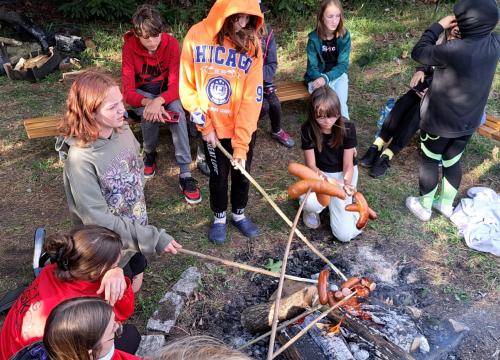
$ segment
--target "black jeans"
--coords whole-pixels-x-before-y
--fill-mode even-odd
[[[267,114],[269,114],[270,121],[271,125],[271,129],[273,133],[277,133],[281,130],[281,126],[282,110],[280,102],[275,92],[273,92],[264,95],[262,105],[261,111],[259,117],[259,119],[263,118]]]
[[[420,118],[420,98],[414,91],[410,90],[397,100],[393,108],[384,122],[379,135],[386,143],[392,138],[392,143],[387,147],[395,154],[399,153],[409,142],[419,128]]]
[[[227,210],[228,196],[228,181],[229,171],[231,174],[231,189],[230,196],[232,211],[236,213],[246,207],[248,200],[248,194],[250,183],[241,172],[233,167],[228,158],[217,148],[210,147],[204,140],[204,149],[207,163],[210,169],[209,187],[210,193],[210,202],[211,210],[215,213],[220,213]],[[254,132],[251,138],[247,155],[245,170],[250,173],[251,164],[256,138],[256,133]],[[229,153],[233,153],[231,139],[219,139],[220,143]]]

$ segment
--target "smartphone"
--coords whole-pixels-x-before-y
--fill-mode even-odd
[[[165,122],[174,123],[178,123],[179,121],[180,115],[178,112],[172,111],[167,111],[167,112],[170,117],[170,119],[166,118],[168,117],[163,117],[163,118]]]

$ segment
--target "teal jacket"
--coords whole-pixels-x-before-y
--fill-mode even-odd
[[[315,80],[320,77],[324,77],[327,83],[340,77],[343,73],[347,73],[349,65],[349,58],[351,47],[351,41],[350,34],[347,30],[343,37],[337,39],[337,46],[339,50],[338,63],[328,73],[323,73],[325,66],[325,62],[321,55],[321,50],[322,42],[315,30],[308,35],[307,52],[307,70],[304,76],[305,83],[308,83]]]

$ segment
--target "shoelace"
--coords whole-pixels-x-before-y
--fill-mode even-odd
[[[191,177],[184,179],[184,185],[185,191],[192,192],[196,191],[197,189],[197,180]]]

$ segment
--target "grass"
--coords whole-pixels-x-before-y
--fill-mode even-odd
[[[0,78],[0,155],[0,176],[5,190],[0,205],[3,215],[0,221],[0,241],[3,245],[0,254],[0,292],[31,279],[28,267],[31,248],[30,240],[35,226],[45,223],[49,233],[70,229],[62,185],[61,166],[53,149],[53,139],[27,140],[21,120],[29,117],[62,114],[68,87],[59,82],[60,74],[56,72],[37,84],[10,81],[4,77]],[[417,143],[413,143],[395,158],[388,174],[381,179],[371,179],[365,170],[360,171],[359,189],[363,191],[372,207],[379,212],[379,220],[371,223],[360,241],[368,241],[373,237],[383,240],[384,252],[397,258],[416,262],[428,275],[429,284],[460,302],[470,301],[477,291],[499,292],[499,263],[494,256],[473,251],[467,248],[454,227],[440,216],[435,216],[429,224],[422,224],[410,216],[404,206],[404,197],[417,192],[419,155]],[[422,32],[432,21],[449,12],[449,5],[442,5],[437,15],[432,14],[435,7],[414,3],[410,6],[379,6],[371,4],[351,6],[346,9],[347,25],[352,37],[350,77],[350,111],[358,131],[358,151],[361,155],[373,139],[378,112],[389,96],[397,96],[403,93],[416,64],[406,57]],[[216,249],[204,239],[211,214],[208,201],[208,180],[196,172],[205,200],[198,206],[189,206],[182,199],[177,187],[177,168],[174,161],[172,144],[167,132],[161,131],[159,175],[146,183],[146,195],[150,222],[167,230],[187,248],[217,256],[232,258],[247,252],[250,264],[255,253],[269,253],[268,258],[280,258],[273,250],[288,237],[287,227],[255,190],[251,189],[248,213],[261,227],[264,234],[258,241],[249,242],[229,227],[231,242]],[[218,267],[207,268],[194,258],[179,255],[150,260],[142,294],[138,297],[135,321],[143,325],[154,310],[158,301],[188,266],[197,265],[204,271],[200,292],[205,294],[205,304],[221,309],[230,291],[235,291],[227,280],[242,277],[241,273]],[[265,120],[260,122],[258,132],[259,141],[253,163],[253,175],[291,219],[298,205],[287,198],[286,187],[293,181],[286,171],[288,161],[303,161],[299,145],[289,152],[268,138],[269,123]],[[301,79],[305,68],[307,35],[312,29],[315,14],[305,14],[288,23],[271,19],[277,37],[279,62],[278,79]],[[81,55],[83,67],[97,67],[119,76],[123,34],[129,26],[121,23],[109,24],[96,23],[82,26],[82,35],[91,38],[96,46],[96,50],[88,49]],[[488,186],[500,191],[499,144],[474,134],[463,159],[464,177],[459,196],[471,185]],[[284,104],[284,125],[298,141],[300,125],[305,119],[305,107],[302,103]],[[497,71],[488,105],[488,112],[499,115],[500,111],[500,78]],[[172,31],[180,41],[189,26],[183,22],[172,25]],[[344,248],[327,242],[327,247],[336,247],[340,257]],[[17,260],[18,274],[8,265]],[[205,311],[198,305],[193,305],[193,311]]]

